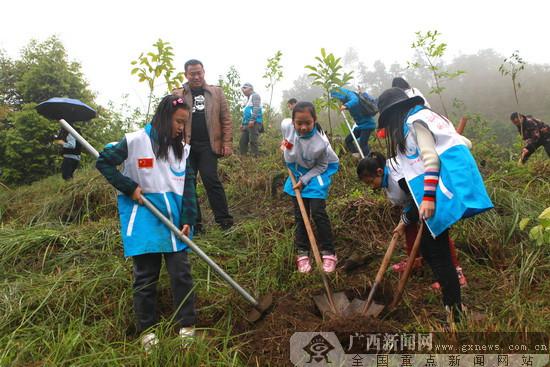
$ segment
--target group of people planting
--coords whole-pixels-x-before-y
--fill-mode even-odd
[[[154,216],[138,203],[142,193],[188,237],[203,229],[197,200],[195,175],[200,173],[216,222],[225,230],[233,225],[223,187],[217,173],[217,159],[232,155],[232,124],[228,105],[221,88],[205,83],[203,63],[190,59],[185,65],[186,84],[161,100],[151,121],[144,129],[128,134],[117,143],[104,148],[95,165],[111,184],[119,191],[118,202],[125,256],[132,257],[134,282],[134,307],[144,348],[149,351],[159,341],[153,328],[157,322],[156,289],[163,256],[170,276],[176,320],[184,344],[192,338],[196,321],[192,278],[185,245]],[[409,249],[418,234],[422,258],[432,269],[443,296],[443,302],[456,322],[462,315],[461,286],[467,283],[457,260],[453,241],[449,237],[449,229],[459,220],[477,215],[493,207],[476,164],[470,152],[471,143],[459,134],[447,118],[433,111],[419,92],[398,77],[392,87],[381,94],[377,100],[342,88],[333,91],[332,96],[342,101],[342,110],[348,110],[358,126],[352,131],[365,158],[359,161],[357,168],[358,179],[375,189],[383,189],[392,203],[403,208],[401,219],[394,232],[405,235]],[[334,273],[338,260],[334,245],[331,223],[326,208],[332,176],[339,170],[339,159],[318,122],[314,104],[293,99],[288,102],[292,117],[283,121],[281,126],[284,161],[295,179],[287,178],[283,191],[292,197],[296,222],[295,239],[297,270],[302,273],[311,272],[310,245],[304,222],[296,197],[298,191],[315,224],[322,257],[323,272]],[[257,139],[262,123],[259,102],[250,84],[245,84],[242,91],[248,98],[241,127],[240,153],[246,153],[250,142],[253,155],[258,153]],[[368,138],[375,129],[384,129],[387,143],[386,155],[369,151]],[[361,98],[367,98],[377,111],[366,113]],[[527,117],[518,114],[519,125],[528,130]],[[405,267],[402,262],[393,268],[398,271]],[[347,145],[352,151],[354,140],[347,140]],[[121,164],[124,168],[119,172],[116,167]],[[378,111],[378,125],[374,117]]]
[[[418,95],[409,96],[402,88],[392,87],[381,94],[377,102],[379,111],[378,128],[386,131],[388,160],[381,152],[371,152],[357,165],[357,175],[360,180],[375,189],[383,189],[392,203],[403,207],[401,219],[394,231],[406,237],[409,250],[416,237],[420,222],[420,247],[422,258],[432,269],[437,281],[432,287],[442,290],[444,304],[451,313],[455,321],[460,320],[462,309],[460,286],[466,284],[466,279],[456,259],[454,244],[449,237],[449,228],[463,218],[471,217],[493,207],[485,189],[481,175],[469,150],[471,143],[465,138],[458,134],[450,121],[427,107],[424,98]],[[311,208],[311,215],[318,230],[318,238],[322,250],[323,268],[325,272],[334,272],[337,259],[332,242],[332,233],[325,207],[331,177],[338,168],[338,159],[316,121],[316,115],[312,104],[308,102],[298,102],[291,113],[294,130],[290,133],[283,131],[284,138],[283,143],[285,161],[297,178],[297,184],[292,187],[288,179],[285,186],[285,192],[294,197],[294,190],[300,190],[302,196]],[[297,265],[297,271],[307,273],[311,270],[307,240],[304,233],[304,223],[299,210],[295,209]],[[347,107],[353,107],[354,96],[344,91],[333,94],[341,97],[343,102],[352,101]],[[403,271],[404,263],[394,265],[395,271]]]

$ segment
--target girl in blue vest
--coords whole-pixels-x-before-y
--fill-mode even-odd
[[[323,268],[325,272],[334,272],[337,263],[330,220],[326,212],[326,201],[331,183],[331,176],[337,172],[339,167],[339,162],[338,158],[332,149],[327,138],[318,125],[315,109],[311,102],[298,102],[292,112],[292,121],[295,132],[286,137],[288,142],[285,146],[284,153],[285,162],[293,173],[297,182],[294,187],[289,176],[283,190],[292,197],[294,208],[296,225],[295,240],[297,251],[297,267],[299,272],[308,273],[312,270],[309,255],[310,246],[306,230],[295,195],[294,190],[300,190],[307,212],[310,212],[318,233],[318,240],[323,261]]]
[[[143,347],[148,351],[159,342],[152,328],[158,322],[156,289],[163,256],[170,277],[172,294],[176,313],[173,319],[180,325],[179,334],[186,343],[194,334],[195,315],[193,287],[190,265],[186,251],[187,246],[144,206],[140,196],[144,195],[148,199],[188,237],[191,233],[191,227],[195,224],[196,208],[194,185],[195,176],[187,161],[190,148],[184,141],[184,127],[189,117],[190,108],[180,97],[169,95],[162,99],[151,122],[143,129],[128,134],[117,144],[107,146],[97,160],[96,167],[118,191],[118,205],[125,256],[132,257],[134,281],[134,308],[137,318],[139,332],[145,332],[142,336]],[[116,167],[124,163],[123,169],[119,172]]]
[[[402,207],[403,210],[399,220],[405,224],[405,233],[407,256],[411,251],[418,232],[418,211],[415,205],[404,177],[399,169],[399,165],[387,160],[384,155],[378,152],[371,152],[368,157],[361,160],[357,167],[357,175],[360,180],[375,190],[380,189],[384,190],[389,201],[396,206]],[[467,282],[466,278],[460,265],[457,258],[455,245],[453,240],[449,239],[450,252],[452,261],[458,276],[460,287],[466,286]],[[403,259],[400,263],[392,265],[392,269],[397,272],[404,272],[407,261]],[[417,257],[413,266],[414,269],[422,266],[422,257]],[[437,281],[431,285],[432,289],[437,290],[441,289],[440,283]]]
[[[459,282],[456,270],[452,263],[449,247],[449,228],[459,220],[479,214],[493,207],[476,164],[468,148],[450,121],[424,106],[424,100],[418,96],[409,98],[404,91],[398,88],[390,88],[380,95],[378,102],[379,112],[379,128],[386,128],[387,138],[388,156],[392,157],[392,163],[399,164],[399,168],[405,179],[421,219],[425,222],[420,248],[423,258],[427,261],[441,285],[443,296],[443,302],[455,320],[459,319],[461,312],[461,295]],[[396,229],[401,234],[405,228],[405,223],[401,222]]]

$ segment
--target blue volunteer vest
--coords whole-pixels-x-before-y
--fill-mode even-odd
[[[151,125],[147,125],[146,128],[126,135],[126,139],[128,147],[128,157],[124,163],[122,174],[132,179],[142,188],[145,197],[151,201],[159,211],[173,223],[176,227],[181,228],[182,200],[185,180],[186,162],[190,149],[189,145],[185,145],[182,161],[176,159],[172,149],[169,149],[169,160],[157,160],[153,151],[150,138]],[[178,252],[188,247],[180,240],[158,219],[145,207],[133,201],[129,196],[119,193],[118,198],[119,215],[121,224],[121,235],[124,247],[124,256],[133,256],[150,253]]]
[[[494,207],[486,191],[482,178],[475,161],[469,150],[459,136],[451,123],[429,109],[422,109],[409,115],[403,127],[405,136],[406,153],[401,153],[398,149],[398,156],[401,168],[417,206],[419,208],[424,195],[424,164],[421,159],[416,137],[412,124],[418,120],[424,121],[435,138],[436,150],[440,160],[440,172],[439,181],[436,189],[435,208],[435,214],[425,222],[433,237],[436,237],[462,218],[472,217]]]
[[[252,102],[252,94],[248,99],[243,111],[243,116],[242,125],[247,125],[249,122],[252,116],[253,107]],[[255,122],[258,123],[263,123],[262,110],[261,106],[260,105],[259,110],[259,111],[256,117]]]

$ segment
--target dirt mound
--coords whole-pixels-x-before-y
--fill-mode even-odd
[[[249,357],[249,365],[274,366],[291,366],[290,359],[290,338],[296,332],[321,331],[344,333],[351,332],[367,332],[399,330],[399,324],[392,321],[354,316],[323,320],[310,295],[274,294],[275,303],[272,311],[268,314],[251,329],[250,325],[243,322],[235,327],[236,333],[247,333],[242,337],[247,343],[244,351]],[[357,292],[354,290],[346,291],[348,297]]]

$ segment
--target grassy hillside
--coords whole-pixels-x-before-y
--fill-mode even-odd
[[[397,310],[378,320],[322,320],[309,296],[323,291],[318,275],[302,275],[295,272],[293,248],[293,220],[291,202],[279,190],[272,192],[272,179],[284,173],[275,137],[263,136],[266,154],[257,160],[235,156],[220,161],[220,169],[237,226],[225,234],[214,225],[207,209],[208,232],[195,240],[198,245],[255,296],[273,292],[276,301],[272,312],[256,325],[248,325],[243,318],[250,308],[240,296],[222,281],[196,256],[191,256],[196,287],[201,335],[186,353],[181,350],[170,320],[171,300],[167,275],[163,270],[159,291],[162,322],[159,328],[161,344],[152,356],[143,355],[133,321],[131,282],[131,261],[123,257],[114,191],[93,168],[80,169],[73,181],[66,183],[58,177],[51,177],[28,186],[0,189],[0,366],[200,366],[289,365],[289,339],[293,332],[314,330],[345,331],[441,330],[445,314],[439,296],[428,288],[433,279],[427,267],[413,276],[406,289],[404,300]],[[474,140],[474,149],[496,209],[462,222],[452,230],[469,284],[463,291],[463,299],[469,310],[483,313],[486,317],[481,320],[470,318],[459,326],[462,331],[550,331],[550,246],[537,247],[517,225],[522,218],[534,218],[550,204],[550,162],[539,151],[526,166],[518,167],[513,153],[482,140]],[[380,193],[374,193],[359,184],[355,177],[355,160],[341,152],[342,166],[332,188],[328,209],[334,228],[338,256],[342,259],[356,250],[369,254],[368,264],[348,275],[341,270],[331,277],[336,290],[365,298],[391,235],[398,214]],[[380,302],[389,300],[398,277],[388,272],[383,290],[377,297]],[[336,151],[341,150],[341,143],[335,142]],[[395,260],[403,254],[396,251]]]

